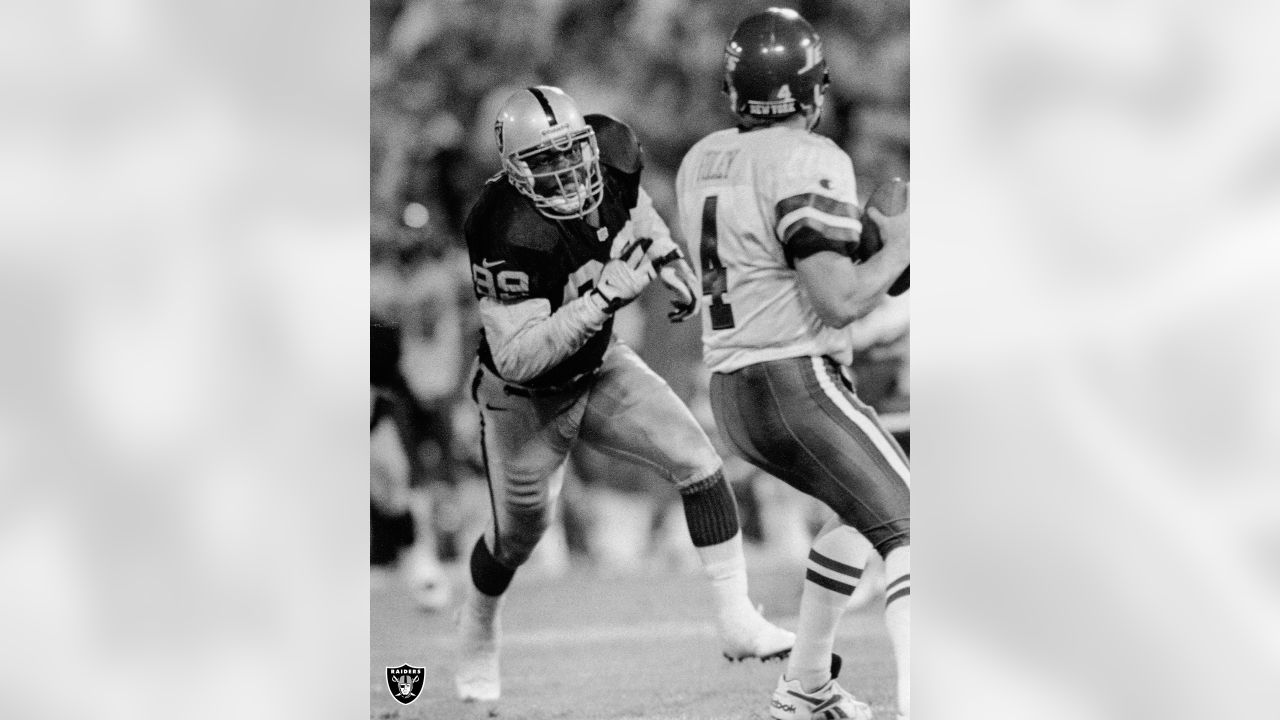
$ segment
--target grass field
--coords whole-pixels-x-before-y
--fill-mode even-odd
[[[751,662],[732,664],[720,657],[711,618],[710,593],[700,575],[655,574],[607,579],[577,568],[561,579],[519,574],[510,589],[504,618],[503,697],[498,703],[466,704],[453,698],[451,645],[454,610],[433,614],[418,612],[393,576],[375,583],[371,592],[371,718],[378,720],[469,720],[489,717],[510,720],[620,720],[627,718],[658,720],[767,720],[769,696],[784,664]],[[894,671],[891,648],[875,601],[845,616],[835,648],[845,659],[840,683],[871,705],[877,718],[893,718]],[[765,615],[794,630],[803,570],[796,565],[766,567],[756,562],[750,575],[753,600],[765,606]],[[427,668],[422,696],[406,707],[393,700],[387,688],[384,669],[406,663]]]

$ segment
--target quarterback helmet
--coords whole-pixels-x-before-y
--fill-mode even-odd
[[[740,21],[725,49],[724,58],[724,92],[729,96],[732,112],[750,122],[782,119],[800,113],[808,114],[810,129],[817,123],[829,79],[820,37],[803,17],[791,9],[771,8]]]
[[[603,198],[603,178],[599,161],[599,151],[593,129],[587,123],[571,98],[557,87],[536,86],[517,91],[508,98],[498,113],[494,130],[507,180],[521,193],[530,198],[540,213],[549,218],[564,219],[583,217],[598,207]]]

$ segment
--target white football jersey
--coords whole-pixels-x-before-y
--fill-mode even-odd
[[[822,324],[800,285],[786,246],[798,237],[804,242],[813,242],[812,230],[837,243],[857,243],[861,228],[855,177],[850,159],[831,139],[799,129],[775,126],[743,132],[735,128],[715,132],[697,143],[683,159],[676,181],[680,226],[693,254],[693,263],[698,269],[704,301],[703,342],[705,361],[712,372],[729,372],[754,363],[792,357],[829,355],[845,365],[853,359],[850,333]]]

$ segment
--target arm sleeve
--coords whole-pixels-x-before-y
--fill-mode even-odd
[[[856,181],[850,159],[833,144],[811,144],[792,154],[777,176],[774,190],[775,232],[790,262],[827,249],[842,254],[849,254],[858,244],[862,226],[859,218],[861,211],[857,201]]]
[[[606,324],[608,317],[596,294],[592,293],[563,305],[554,313],[550,313],[550,303],[545,299],[529,299],[513,303],[503,303],[491,298],[481,298],[479,304],[481,318],[495,364],[502,377],[517,383],[530,381],[561,362],[579,349]]]
[[[674,251],[678,257],[683,257],[684,253],[673,239],[666,223],[656,210],[648,193],[641,186],[636,206],[631,212],[632,235],[636,238],[648,237],[654,242],[646,252],[650,260],[654,261],[667,257]]]

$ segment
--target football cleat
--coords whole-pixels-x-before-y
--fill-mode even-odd
[[[459,643],[458,664],[455,676],[455,687],[458,698],[466,702],[485,701],[497,701],[501,693],[499,669],[499,650],[500,624],[496,614],[485,617],[470,606],[470,602],[464,602],[460,612],[458,628]]]
[[[758,610],[752,609],[750,613],[736,618],[726,619],[722,617],[718,624],[718,628],[723,657],[734,662],[756,657],[762,661],[779,660],[788,657],[795,642],[795,634],[772,624],[761,615]]]
[[[770,717],[774,720],[873,720],[869,705],[857,700],[852,694],[840,687],[833,677],[818,689],[812,692],[805,692],[798,680],[787,680],[784,675],[779,680],[770,701]]]

